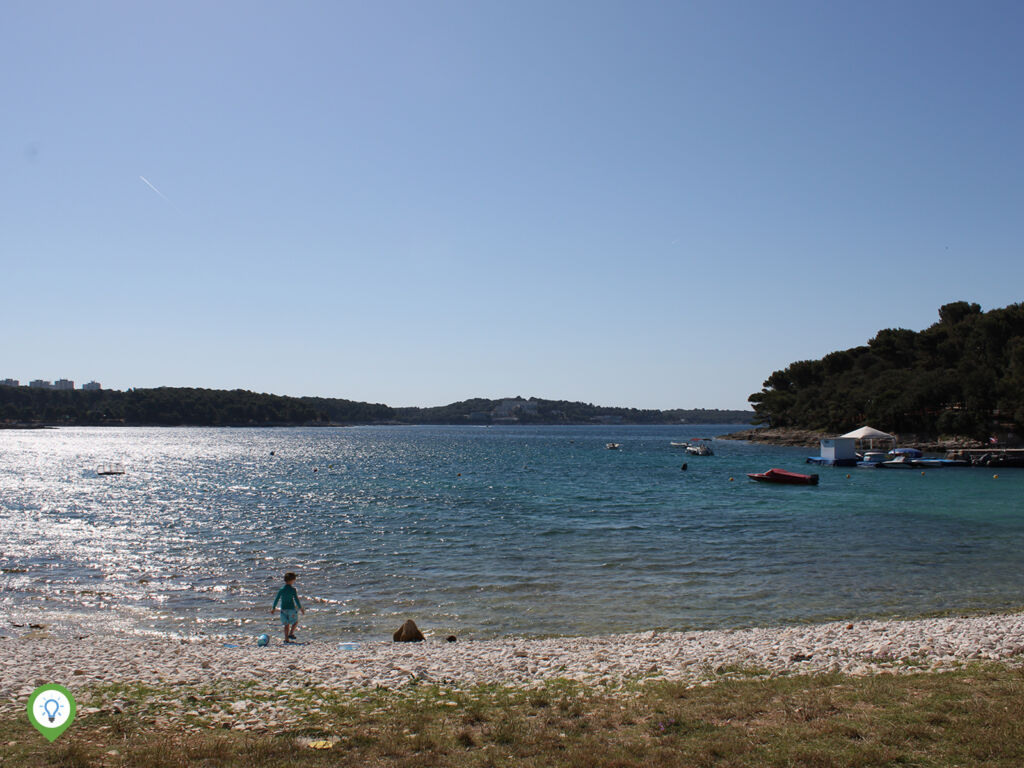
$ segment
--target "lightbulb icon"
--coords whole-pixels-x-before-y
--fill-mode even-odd
[[[27,703],[27,712],[30,722],[45,738],[51,742],[70,726],[75,717],[76,705],[74,698],[69,690],[57,684],[45,684],[40,686],[31,694]]]
[[[60,703],[55,698],[51,698],[46,700],[43,706],[44,711],[48,718],[50,723],[54,723],[56,717],[59,713],[60,709]]]

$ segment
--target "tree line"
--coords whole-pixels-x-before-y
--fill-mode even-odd
[[[148,389],[72,391],[0,386],[0,421],[12,424],[78,425],[233,426],[283,426],[386,423],[437,424],[498,423],[513,420],[523,423],[588,423],[599,419],[631,424],[689,423],[750,423],[753,412],[697,409],[665,411],[599,407],[591,404],[517,398],[523,405],[498,411],[504,400],[473,399],[434,408],[395,408],[385,405],[334,398],[282,396],[248,391],[161,387]]]
[[[930,435],[959,435],[982,438],[996,430],[1024,430],[1024,303],[983,312],[978,304],[959,301],[940,307],[939,322],[920,332],[900,328],[880,330],[866,345],[831,353],[820,359],[795,362],[769,376],[760,392],[750,395],[757,421],[775,427],[791,427],[840,432],[866,424],[891,432]]]
[[[262,426],[323,424],[335,422],[367,422],[389,417],[392,410],[385,406],[341,400],[325,400],[318,398],[299,398],[251,392],[246,390],[222,390],[165,387],[144,389],[86,391],[82,390],[65,391],[0,386],[0,418],[8,422],[78,425],[101,425],[116,424],[172,426]]]

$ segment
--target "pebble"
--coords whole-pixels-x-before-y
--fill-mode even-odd
[[[1024,613],[1018,614],[894,621],[865,621],[786,627],[690,632],[650,632],[604,636],[531,639],[460,640],[456,645],[431,638],[412,649],[386,641],[360,643],[358,650],[338,651],[336,639],[295,647],[242,645],[224,649],[222,639],[193,639],[184,643],[172,638],[125,636],[99,637],[50,636],[28,639],[31,652],[6,658],[0,685],[0,712],[24,708],[27,697],[41,682],[57,682],[79,691],[97,682],[160,685],[223,685],[230,681],[256,682],[256,690],[240,701],[221,699],[234,716],[225,716],[222,727],[260,728],[289,716],[287,712],[277,714],[260,696],[279,699],[310,685],[349,691],[375,687],[397,689],[427,681],[455,687],[489,683],[531,686],[557,677],[612,685],[642,675],[699,683],[715,668],[759,669],[768,674],[834,672],[863,675],[889,670],[945,669],[973,659],[1021,659]],[[134,710],[145,702],[107,701],[107,711]],[[192,704],[184,714],[195,715],[205,709]],[[170,707],[176,717],[183,710]]]

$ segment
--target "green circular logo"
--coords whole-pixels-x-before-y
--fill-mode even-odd
[[[46,738],[52,742],[70,726],[75,716],[76,706],[74,698],[70,691],[64,687],[56,684],[46,684],[35,689],[29,698],[27,706],[28,717],[33,726]]]

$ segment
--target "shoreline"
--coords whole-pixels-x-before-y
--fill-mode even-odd
[[[818,448],[821,440],[839,436],[830,432],[823,431],[792,428],[776,428],[766,427],[748,429],[717,436],[721,440],[745,441],[750,443],[780,446]],[[989,447],[977,440],[960,436],[939,439],[912,434],[900,435],[896,434],[896,443],[899,447],[916,448],[924,452],[940,453],[966,449],[981,449]]]
[[[194,424],[175,424],[135,422],[129,423],[60,423],[36,422],[13,424],[0,423],[0,429],[13,430],[58,430],[66,428],[131,429],[139,428],[150,429],[236,429],[245,430],[270,429],[379,427],[571,427],[617,428],[656,427],[703,428],[750,426],[744,423],[718,422],[689,422],[665,421],[643,422],[597,423],[590,421],[521,421],[483,422],[476,423],[459,421],[405,421],[390,420],[382,421],[311,422]],[[746,439],[731,437],[727,439]]]
[[[418,684],[457,688],[494,684],[529,689],[562,680],[614,688],[633,681],[671,681],[697,685],[720,676],[748,677],[832,673],[859,675],[950,670],[973,661],[1013,661],[1024,655],[1024,613],[926,619],[842,621],[808,625],[685,632],[647,632],[615,635],[537,639],[508,638],[447,643],[437,639],[420,643],[368,642],[348,651],[333,640],[286,646],[274,637],[267,648],[209,638],[191,640],[124,636],[55,637],[42,632],[0,638],[0,649],[7,660],[0,686],[0,712],[18,709],[39,682],[58,682],[84,695],[84,714],[89,714],[90,691],[112,686],[150,686],[179,690],[181,696],[202,688],[244,688],[246,699],[266,701],[265,712],[250,725],[255,728],[276,724],[273,702],[301,690],[320,688],[352,693],[381,689],[396,690]]]

